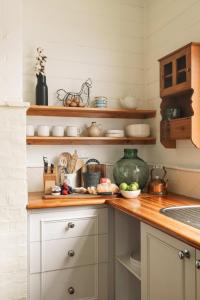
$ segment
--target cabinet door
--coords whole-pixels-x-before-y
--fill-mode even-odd
[[[161,97],[162,97],[174,94],[191,88],[191,47],[189,46],[185,47],[178,51],[160,60],[160,93]]]
[[[142,246],[141,250],[142,272],[142,300],[195,300],[195,249],[182,242],[171,237],[164,233],[145,224],[142,224],[141,236]],[[183,254],[185,250],[189,252],[189,257]]]
[[[186,90],[190,88],[191,88],[191,49],[190,47],[186,47],[179,51],[174,55],[174,73],[175,71],[174,80],[175,92],[178,92]]]
[[[200,250],[196,250],[196,286],[197,296],[196,300],[200,300]]]
[[[173,77],[175,73],[174,68],[174,63],[171,56],[169,57],[164,59],[160,61],[160,91],[161,97],[167,95],[165,94],[170,94],[171,90],[173,89],[174,81]]]

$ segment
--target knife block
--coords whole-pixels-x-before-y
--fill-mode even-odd
[[[50,194],[51,194],[52,188],[52,187],[56,185],[56,177],[57,179],[56,173],[51,173],[49,168],[47,173],[43,173],[44,189],[44,193],[45,195]]]

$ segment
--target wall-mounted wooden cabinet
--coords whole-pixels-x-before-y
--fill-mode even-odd
[[[191,87],[191,49],[190,45],[189,45],[176,52],[174,52],[160,60],[160,88],[161,86],[160,93],[161,97],[162,97],[186,90],[190,89]]]
[[[193,143],[196,147],[200,148],[200,43],[191,43],[179,49],[160,59],[160,95],[162,99],[161,106],[161,114],[162,118],[160,126],[160,139],[162,144],[167,148],[176,148],[176,140],[185,139],[191,139]],[[168,109],[178,109],[181,114],[174,119],[168,116]]]

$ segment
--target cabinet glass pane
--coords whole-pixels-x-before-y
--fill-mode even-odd
[[[168,88],[172,86],[172,76],[171,76],[164,78],[164,88]]]
[[[178,71],[182,70],[186,68],[186,56],[185,55],[181,57],[176,60],[177,71]]]
[[[172,74],[172,62],[169,63],[164,65],[164,77],[168,75]]]
[[[177,77],[176,80],[177,84],[179,84],[185,82],[186,82],[186,71],[182,71],[182,72],[177,73]]]

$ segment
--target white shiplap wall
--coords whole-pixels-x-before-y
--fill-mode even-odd
[[[29,0],[23,0],[23,20],[24,36],[23,40],[24,50],[24,98],[31,103],[35,103],[35,80],[34,69],[36,49],[39,45],[43,47],[48,57],[47,66],[47,80],[49,91],[49,104],[56,104],[56,90],[60,88],[75,91],[79,90],[81,83],[89,77],[93,79],[92,97],[102,95],[109,97],[109,106],[119,106],[118,98],[132,94],[141,99],[139,105],[143,106],[144,86],[144,10],[145,2],[137,0],[78,0],[74,1],[68,0],[49,1]],[[41,167],[43,154],[48,155],[50,162],[60,153],[66,151],[73,151],[75,147],[57,146],[28,146],[28,166],[29,190],[42,189],[42,184]],[[112,162],[117,160],[122,156],[124,146],[77,146],[80,157],[95,157],[104,162]],[[29,118],[28,123],[36,125],[41,124],[59,124],[64,126],[77,124],[83,128],[85,123],[89,124],[93,119],[33,118]],[[103,124],[104,129],[119,129],[132,121],[123,120],[100,119],[96,122]],[[140,146],[141,157],[143,152]]]
[[[0,300],[27,300],[27,218],[26,205],[27,201],[26,168],[25,166],[26,160],[25,129],[26,129],[26,109],[22,101],[22,9],[21,0],[0,0]]]
[[[184,194],[193,195],[200,198],[199,187],[196,183],[199,182],[199,177],[196,172],[174,171],[180,167],[200,169],[200,150],[195,148],[190,141],[177,141],[177,149],[166,149],[159,143],[160,137],[159,129],[160,123],[160,103],[161,101],[159,97],[159,64],[157,60],[172,51],[192,41],[200,42],[200,1],[194,0],[178,0],[174,1],[170,0],[161,1],[157,0],[147,0],[145,18],[146,22],[145,27],[145,92],[146,106],[157,109],[158,112],[156,120],[152,122],[152,126],[157,137],[157,144],[148,148],[148,159],[152,162],[160,162],[166,165],[174,166],[170,172],[173,176],[170,175],[174,191]],[[173,184],[177,175],[178,178],[177,183]],[[187,177],[188,186],[180,183],[186,182]]]
[[[93,81],[92,95],[107,95],[111,101],[128,94],[133,94],[140,98],[143,98],[143,47],[144,13],[144,1],[139,1],[131,0],[127,1],[117,0],[102,1],[94,0],[82,0],[74,1],[68,0],[48,1],[30,0],[24,1],[24,97],[33,104],[35,100],[35,90],[34,59],[37,46],[43,46],[48,57],[47,70],[47,76],[49,91],[50,104],[55,103],[55,93],[58,88],[65,88],[68,90],[79,90],[81,83],[89,77],[91,77]]]

